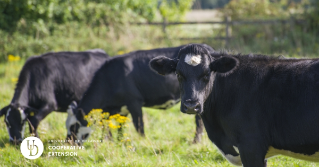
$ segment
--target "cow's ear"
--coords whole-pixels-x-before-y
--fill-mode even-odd
[[[161,75],[164,75],[169,74],[175,72],[176,68],[176,67],[178,60],[174,60],[166,57],[164,56],[160,56],[155,58],[154,58],[150,61],[149,65],[151,69]]]
[[[213,71],[220,73],[227,73],[235,69],[238,65],[238,60],[235,58],[227,56],[223,57],[222,57],[215,60],[210,64],[210,69]]]
[[[10,105],[9,105],[5,107],[0,110],[0,117],[6,114],[8,109],[9,109]]]
[[[39,110],[36,109],[31,107],[22,107],[22,109],[26,115],[27,114],[29,116],[34,116],[39,113]]]

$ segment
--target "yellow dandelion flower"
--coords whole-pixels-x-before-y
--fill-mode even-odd
[[[18,61],[22,58],[18,57],[20,56],[8,55],[8,60],[9,62]]]
[[[111,122],[110,124],[109,122],[109,128],[112,129],[117,129],[117,126],[115,125]]]
[[[11,78],[11,82],[15,83],[18,82],[18,78]]]
[[[116,53],[119,55],[124,54],[126,52],[121,50]]]
[[[89,112],[96,113],[104,111],[101,109],[93,109]]]

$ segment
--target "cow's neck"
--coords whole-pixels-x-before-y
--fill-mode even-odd
[[[27,86],[23,87],[20,87],[16,88],[14,95],[12,99],[11,104],[16,104],[22,106],[28,106],[29,104],[29,102],[28,89],[26,88]]]

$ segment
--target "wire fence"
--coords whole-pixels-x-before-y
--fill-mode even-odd
[[[296,24],[300,24],[304,23],[304,20],[292,19],[294,18],[283,20],[279,19],[267,20],[233,20],[232,21],[230,17],[225,17],[223,21],[198,21],[178,22],[168,22],[165,19],[161,22],[157,22],[139,23],[130,23],[133,25],[141,25],[158,26],[162,26],[162,30],[165,35],[166,33],[166,29],[168,26],[185,25],[205,24],[214,25],[214,24],[225,25],[225,36],[213,37],[194,37],[190,38],[184,37],[177,38],[177,39],[182,40],[202,40],[206,39],[223,40],[225,41],[225,45],[228,46],[229,42],[229,40],[234,37],[232,37],[232,26],[239,25],[258,25],[275,24],[279,24],[283,25],[288,24],[292,27]]]

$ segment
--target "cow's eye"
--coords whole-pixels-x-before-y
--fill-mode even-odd
[[[180,74],[176,72],[176,77],[177,75],[178,80],[182,80],[183,78]]]

